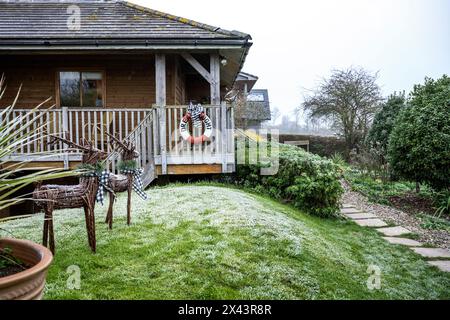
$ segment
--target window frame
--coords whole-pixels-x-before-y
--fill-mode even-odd
[[[93,67],[69,67],[65,68],[57,69],[55,73],[56,105],[58,108],[62,108],[61,103],[60,80],[60,72],[80,72],[80,81],[82,72],[96,72],[101,73],[102,77],[102,86],[101,90],[102,94],[102,107],[93,106],[87,107],[82,107],[82,91],[80,86],[80,106],[72,107],[74,106],[66,106],[69,108],[96,108],[100,109],[102,108],[106,108],[106,73],[104,69]]]

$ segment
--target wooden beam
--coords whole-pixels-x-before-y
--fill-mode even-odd
[[[155,56],[155,74],[156,96],[156,103],[158,107],[159,113],[159,124],[160,128],[159,132],[160,140],[160,148],[162,163],[162,174],[167,174],[167,163],[166,140],[166,112],[165,108],[166,104],[166,59],[165,54],[161,54],[157,53]]]
[[[2,166],[0,166],[1,169],[9,168],[7,167],[10,166],[14,164],[20,165],[20,169],[26,170],[27,169],[31,170],[35,169],[35,170],[39,169],[39,170],[51,168],[54,169],[71,169],[73,170],[77,168],[81,163],[81,161],[70,161],[70,165],[66,168],[63,161],[34,161],[25,163],[13,161],[9,162],[5,162]]]
[[[222,166],[219,164],[190,164],[186,165],[168,165],[167,174],[172,175],[181,175],[202,174],[217,174],[222,173]],[[161,173],[161,166],[157,165],[156,168],[156,172],[159,176]]]
[[[213,79],[212,78],[210,72],[207,71],[192,55],[186,52],[184,52],[180,54],[203,78],[211,84]]]
[[[302,147],[300,146],[304,146],[306,147],[306,151],[309,152],[309,148],[310,144],[309,140],[299,140],[297,141],[284,141],[284,144],[292,145]]]
[[[211,92],[211,104],[214,105],[219,105],[220,103],[220,58],[218,54],[211,54],[210,57],[210,66],[211,80],[210,84]]]

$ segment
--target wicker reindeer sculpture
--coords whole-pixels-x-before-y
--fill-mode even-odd
[[[78,185],[38,185],[33,193],[33,199],[38,208],[44,209],[45,217],[43,231],[43,245],[46,247],[49,241],[50,250],[55,254],[55,245],[53,225],[53,210],[57,209],[76,208],[84,208],[85,215],[85,219],[89,245],[92,251],[96,252],[95,218],[94,211],[99,183],[99,178],[94,172],[88,174],[84,174],[80,177]],[[82,164],[94,167],[106,158],[108,154],[92,146],[94,145],[83,138],[82,144],[78,144],[60,137],[52,136],[52,144],[58,140],[66,144],[71,148],[82,151]]]
[[[136,174],[139,174],[139,170],[135,166],[135,160],[141,155],[135,149],[134,143],[129,142],[125,143],[107,132],[107,134],[111,138],[110,142],[113,149],[121,154],[122,161],[119,169],[121,173],[119,174],[110,174],[108,179],[109,195],[109,206],[106,217],[105,223],[108,223],[110,229],[112,229],[113,217],[113,205],[116,197],[115,193],[123,192],[127,191],[128,195],[127,202],[127,224],[130,225],[131,221],[131,195],[133,187],[133,184],[135,184]],[[142,192],[138,186],[135,190],[139,192]],[[145,194],[139,194],[144,198],[146,198]]]

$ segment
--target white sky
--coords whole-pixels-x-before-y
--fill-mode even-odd
[[[255,88],[268,88],[272,107],[277,107],[286,114],[301,104],[304,88],[313,88],[323,76],[328,76],[332,68],[346,68],[350,66],[361,66],[371,71],[379,71],[379,82],[386,96],[394,91],[411,90],[414,84],[422,82],[425,76],[439,77],[445,73],[450,75],[450,0],[310,0],[306,1],[280,0],[229,0],[225,1],[209,0],[129,0],[151,8],[227,29],[241,31],[252,35],[254,43],[247,58],[243,71],[260,76]]]

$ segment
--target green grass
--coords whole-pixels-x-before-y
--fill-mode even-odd
[[[106,209],[100,206],[96,208],[98,252],[93,255],[88,248],[82,210],[62,210],[56,212],[55,219],[57,254],[49,272],[45,299],[446,299],[450,298],[450,275],[438,271],[408,249],[386,243],[375,230],[360,227],[351,222],[342,220],[326,220],[306,215],[291,207],[251,193],[224,187],[201,185],[172,185],[167,187],[148,190],[150,200],[146,202],[133,195],[133,209],[132,224],[129,228],[125,222],[125,196],[121,194],[115,208],[114,230],[109,231],[103,222]],[[39,214],[31,218],[8,222],[1,226],[19,237],[40,242],[43,215]],[[81,273],[81,290],[67,289],[67,268],[72,265],[80,266]],[[372,291],[367,288],[368,265],[377,265],[381,270],[381,289]]]

